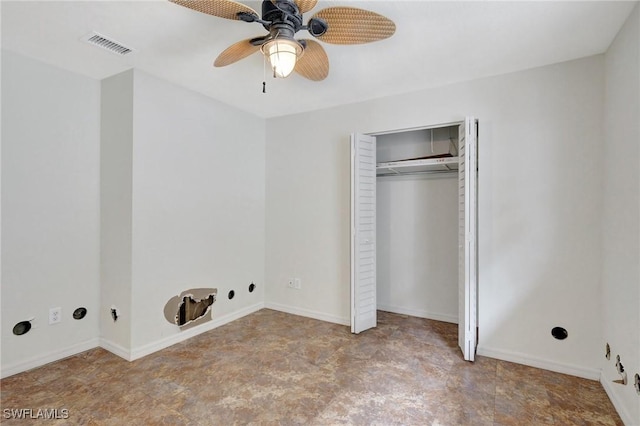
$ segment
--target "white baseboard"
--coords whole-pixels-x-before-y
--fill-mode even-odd
[[[104,338],[100,338],[100,347],[128,361],[132,361],[131,354],[130,350],[123,347],[111,341]]]
[[[52,362],[60,360],[97,347],[99,346],[99,338],[94,338],[89,340],[73,345],[64,349],[50,352],[22,361],[6,366],[3,365],[0,373],[0,377],[3,378],[10,376],[36,368]]]
[[[509,351],[489,349],[491,348],[478,347],[477,354],[483,356],[543,369],[569,375],[575,376],[592,380],[600,380],[600,370],[587,368],[573,365],[560,363],[553,361],[535,357],[526,354]]]
[[[129,360],[132,361],[140,358],[183,341],[200,334],[211,330],[226,324],[264,308],[264,303],[261,302],[250,306],[217,318],[213,318],[212,320],[179,333],[131,350]]]
[[[0,377],[3,378],[13,375],[57,361],[97,347],[101,347],[106,350],[128,361],[132,361],[190,338],[228,323],[264,308],[264,304],[261,302],[245,308],[231,313],[171,336],[131,350],[104,338],[95,338],[72,346],[59,351],[55,351],[7,366],[3,365],[0,373]]]
[[[421,310],[412,309],[395,306],[390,305],[378,304],[376,309],[388,312],[428,319],[445,322],[457,324],[458,322],[458,317],[453,315],[437,313]]]
[[[287,313],[306,317],[337,324],[350,326],[350,322],[349,318],[345,318],[311,310],[270,302],[265,302],[265,308]]]
[[[600,377],[600,382],[623,422],[627,426],[640,426],[640,418],[632,422],[632,417],[627,409],[614,390],[614,385],[611,379],[606,378],[603,371]]]

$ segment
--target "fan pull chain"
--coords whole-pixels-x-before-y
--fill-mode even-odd
[[[265,94],[266,92],[266,56],[265,58],[263,54],[263,72],[262,93]]]

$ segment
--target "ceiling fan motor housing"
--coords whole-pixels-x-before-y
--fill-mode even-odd
[[[282,30],[287,36],[292,36],[303,27],[302,15],[299,10],[297,5],[292,0],[277,0],[273,2],[270,0],[263,0],[262,5],[262,19],[271,24],[263,24],[264,28],[272,33],[275,30]],[[283,30],[288,28],[288,31]]]

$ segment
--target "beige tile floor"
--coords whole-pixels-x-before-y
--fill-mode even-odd
[[[383,312],[379,312],[379,327],[357,335],[351,335],[346,327],[265,309],[136,361],[129,363],[102,349],[96,349],[0,381],[2,408],[67,409],[69,417],[57,424],[149,425],[153,424],[188,425],[272,424],[339,425],[623,425],[598,382],[573,377],[483,357],[472,364],[462,360],[457,347],[457,325]],[[52,424],[42,421],[6,420],[2,415],[2,424]]]

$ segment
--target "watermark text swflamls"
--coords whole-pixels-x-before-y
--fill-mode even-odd
[[[49,408],[47,409],[17,408],[3,409],[3,415],[4,419],[41,419],[46,420],[69,419],[69,412],[68,408],[56,409]]]

